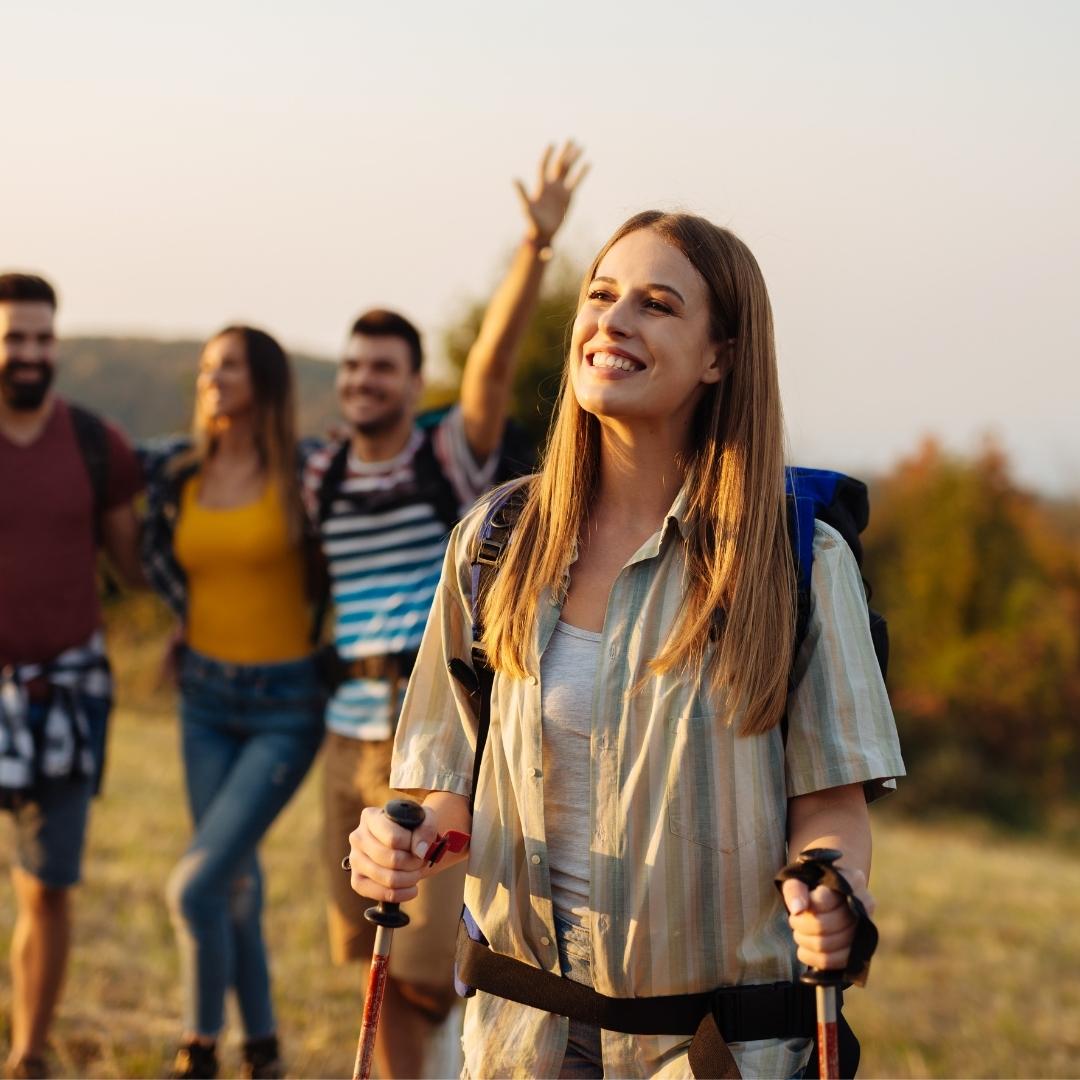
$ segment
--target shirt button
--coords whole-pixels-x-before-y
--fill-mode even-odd
[[[535,865],[539,865],[541,862],[541,857],[537,854],[533,854],[531,857],[531,862]]]
[[[541,773],[540,769],[536,767],[532,767],[529,772],[532,777],[540,777]]]
[[[541,944],[546,947],[551,945],[551,939],[547,935],[541,936],[540,941]]]
[[[535,675],[529,675],[527,681],[529,685],[533,686],[537,685],[538,680]]]

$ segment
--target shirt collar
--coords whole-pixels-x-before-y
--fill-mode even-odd
[[[681,536],[684,540],[688,539],[691,529],[689,518],[689,495],[686,482],[684,482],[665,518],[664,533],[673,525],[678,528]]]

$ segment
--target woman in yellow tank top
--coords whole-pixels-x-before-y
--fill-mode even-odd
[[[217,1071],[216,1042],[223,1024],[226,991],[235,990],[245,1032],[243,1076],[282,1076],[265,947],[261,930],[262,882],[256,846],[310,768],[321,740],[323,702],[311,654],[311,608],[307,591],[304,519],[299,492],[292,375],[285,353],[271,336],[249,327],[228,327],[209,341],[200,359],[193,438],[146,462],[150,510],[143,547],[147,573],[183,620],[184,642],[179,668],[182,744],[187,792],[196,833],[170,878],[167,894],[181,952],[185,1004],[184,1033],[173,1074],[180,1077],[214,1077]]]

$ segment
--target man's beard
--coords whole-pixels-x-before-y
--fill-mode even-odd
[[[8,407],[16,411],[34,411],[42,405],[50,389],[55,373],[54,365],[46,361],[30,362],[13,360],[8,362],[0,372],[0,396]],[[17,379],[13,376],[24,372],[33,372],[37,377],[33,380]]]
[[[394,430],[401,423],[405,413],[405,407],[402,406],[372,420],[355,422],[350,425],[356,434],[367,437],[375,437]]]

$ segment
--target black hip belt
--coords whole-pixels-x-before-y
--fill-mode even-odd
[[[726,1043],[768,1039],[812,1038],[816,1031],[814,988],[791,982],[720,988],[699,993],[618,999],[494,951],[469,937],[463,922],[459,925],[456,958],[458,980],[470,986],[538,1009],[621,1033],[693,1036],[688,1059],[695,1077],[736,1077],[740,1075]]]

